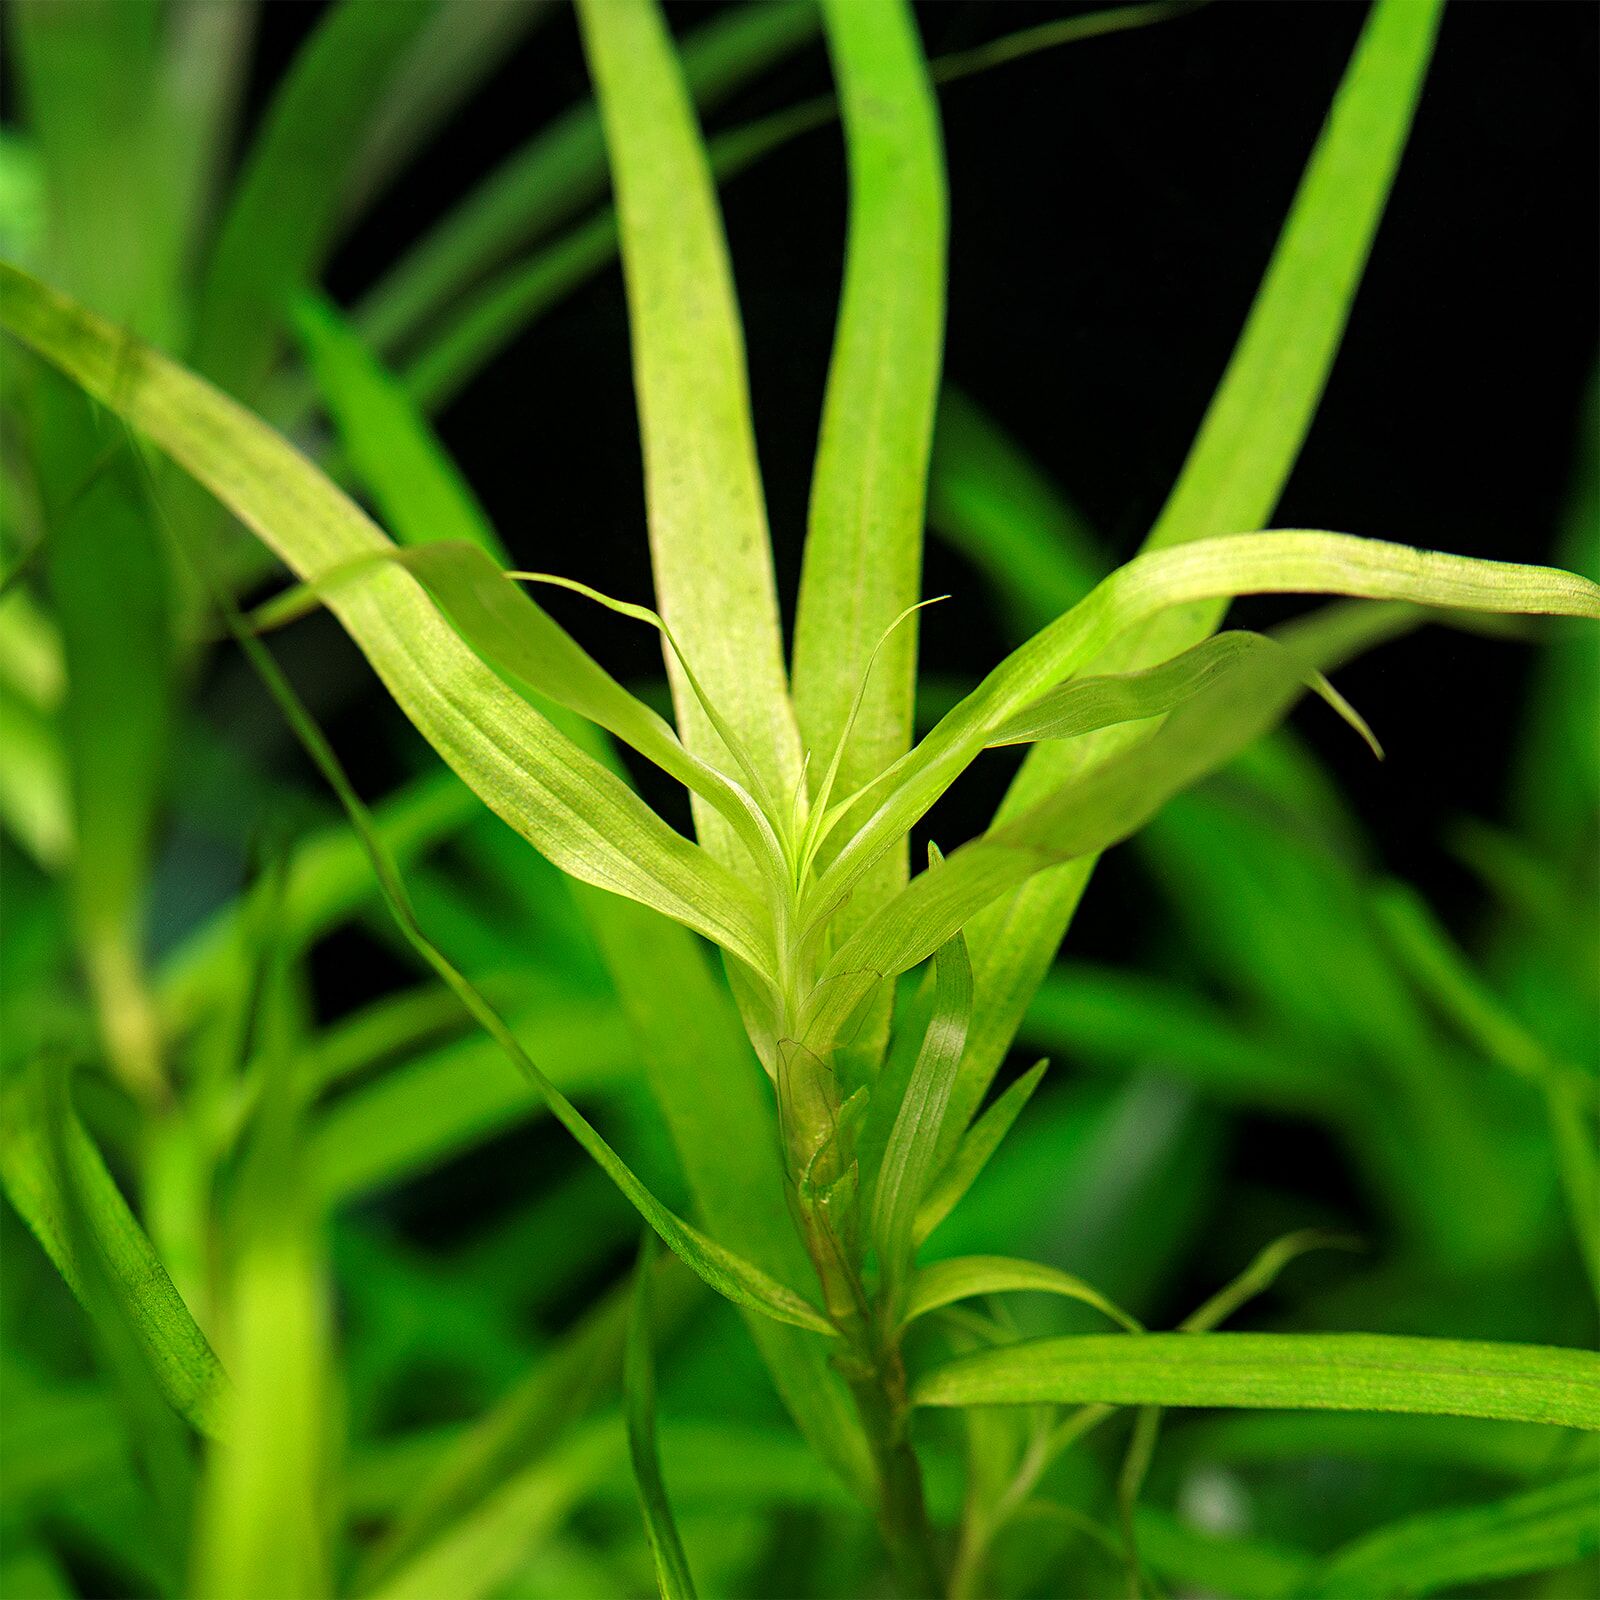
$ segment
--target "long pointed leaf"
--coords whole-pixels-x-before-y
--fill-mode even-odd
[[[1089,1402],[1144,1405],[1388,1411],[1508,1419],[1600,1431],[1600,1354],[1555,1347],[1358,1334],[1172,1333],[1039,1339],[958,1357],[925,1373],[913,1387],[914,1404],[944,1406]]]
[[[903,0],[828,0],[823,9],[839,88],[850,173],[850,215],[843,289],[813,481],[794,641],[794,695],[803,741],[814,754],[845,745],[837,776],[846,793],[858,789],[905,753],[911,742],[917,618],[894,624],[919,599],[923,510],[942,342],[946,199],[937,111],[910,8]],[[861,913],[905,882],[908,862],[903,848],[888,855],[881,877],[853,898]]]
[[[800,773],[800,744],[786,680],[769,539],[751,424],[743,342],[721,223],[703,147],[669,36],[654,0],[582,0],[579,13],[603,121],[618,204],[637,396],[645,454],[647,505],[658,605],[712,698],[757,760],[774,793],[791,793]],[[710,757],[720,743],[672,655],[667,662],[680,727],[691,750]],[[728,860],[727,836],[700,804],[696,816],[702,836]]]

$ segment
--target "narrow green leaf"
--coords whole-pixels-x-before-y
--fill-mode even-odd
[[[758,761],[773,792],[791,793],[800,775],[800,742],[787,689],[770,547],[751,424],[743,343],[722,229],[703,146],[668,34],[654,0],[582,0],[579,13],[603,121],[618,204],[637,396],[645,451],[647,505],[658,605],[712,698]],[[718,742],[677,661],[666,660],[680,728],[691,751],[714,759]],[[696,810],[698,830],[726,862],[731,844],[701,803]]]
[[[1133,672],[1080,677],[1054,688],[1001,725],[989,742],[989,748],[1054,739],[1074,738],[1120,722],[1134,721],[1165,714],[1221,676],[1242,656],[1253,651],[1283,648],[1278,642],[1263,635],[1238,631],[1219,634],[1156,666]],[[1376,754],[1382,755],[1369,729],[1320,673],[1311,671],[1305,679],[1309,686],[1359,732]]]
[[[1594,1129],[1595,1094],[1591,1076],[1555,1058],[1493,994],[1420,896],[1406,885],[1394,881],[1381,888],[1374,902],[1380,927],[1408,975],[1450,1021],[1491,1060],[1535,1085],[1543,1097],[1573,1234],[1596,1296],[1600,1298],[1600,1151]]]
[[[654,1237],[646,1233],[636,1269],[624,1359],[624,1393],[630,1456],[661,1600],[694,1600],[696,1591],[662,1478],[656,1430],[656,1390],[651,1338],[650,1282]]]
[[[964,1045],[971,1012],[971,971],[964,940],[958,932],[935,953],[935,983],[932,1009],[918,1054],[886,1144],[875,1182],[870,1229],[891,1306],[898,1293],[912,1255],[915,1222],[935,1161],[935,1155],[948,1098]]]
[[[408,575],[388,566],[361,585],[333,597],[333,607],[410,719],[499,815],[565,871],[656,906],[716,940],[760,970],[765,935],[750,896],[724,869],[668,827],[607,771],[549,724],[472,653]],[[303,577],[391,548],[380,530],[281,438],[194,376],[10,267],[0,267],[4,324],[180,462]]]
[[[904,754],[911,742],[917,647],[916,618],[894,625],[919,598],[923,513],[944,323],[946,197],[937,111],[911,10],[904,0],[826,0],[823,10],[841,103],[850,173],[850,210],[844,281],[815,467],[794,637],[794,698],[804,745],[814,754],[845,744],[838,776],[845,792],[854,792]],[[901,847],[851,904],[863,912],[905,882],[908,861]]]
[[[290,964],[284,948],[269,941],[261,1005],[265,1081],[237,1185],[231,1194],[227,1297],[230,1355],[236,1386],[228,1440],[210,1449],[193,1545],[192,1591],[226,1600],[247,1600],[278,1587],[314,1599],[331,1594],[331,1530],[326,1521],[329,1464],[333,1457],[332,1316],[316,1201],[311,1191],[301,1128],[303,1101],[294,1078],[298,1039],[287,1015]]]
[[[354,470],[372,496],[388,528],[402,545],[452,540],[480,544],[501,567],[508,564],[506,552],[458,470],[418,418],[409,399],[334,305],[324,297],[305,293],[295,304],[294,325],[321,395],[328,406]]]
[[[224,1431],[229,1396],[226,1376],[80,1122],[72,1115],[64,1125],[64,1152],[94,1245],[155,1377],[171,1405],[199,1431],[215,1437]],[[0,1103],[0,1172],[9,1198],[79,1299],[85,1296],[85,1278],[69,1225],[68,1203],[57,1184],[51,1159],[45,1082],[39,1069],[13,1082]]]
[[[160,1042],[145,979],[145,898],[165,777],[174,684],[173,597],[160,537],[143,507],[132,463],[91,413],[89,402],[54,373],[44,370],[35,388],[32,432],[49,529],[45,563],[68,676],[61,724],[73,806],[72,896],[82,954],[110,1063],[130,1089],[142,1098],[159,1095],[164,1078]]]
[[[1393,179],[1428,63],[1441,9],[1440,0],[1379,0],[1369,18],[1308,164],[1240,341],[1193,450],[1146,549],[1267,523],[1301,446],[1325,384]],[[977,997],[974,1035],[958,1092],[958,1109],[973,1110],[1003,1058],[1033,991],[1056,953],[1094,867],[1089,859],[1031,881],[984,913],[970,929]],[[1176,613],[1158,637],[1144,635],[1103,664],[1114,669],[1148,666],[1198,642],[1215,626],[1215,606]],[[1077,768],[1087,752],[1044,746],[1030,753],[996,820],[1019,813]],[[1102,752],[1117,748],[1127,734],[1100,735]]]
[[[413,156],[531,30],[551,20],[556,9],[550,0],[444,0],[395,70],[377,112],[369,121],[359,150],[348,166],[341,195],[342,219],[347,223],[364,212],[375,198],[388,189]]]
[[[332,243],[349,162],[358,155],[383,87],[436,13],[437,0],[395,5],[385,0],[341,0],[326,13],[293,62],[248,153],[201,283],[192,351],[193,366],[222,389],[245,400],[253,399],[277,352],[292,296],[315,277],[323,256]]]
[[[1585,1563],[1584,1582],[1596,1579],[1592,1559],[1600,1546],[1600,1479],[1587,1473],[1483,1505],[1424,1514],[1369,1533],[1334,1553],[1301,1593],[1350,1600],[1371,1596],[1392,1600],[1432,1594]]]
[[[908,1286],[903,1323],[909,1323],[934,1310],[968,1298],[1015,1291],[1041,1292],[1066,1297],[1089,1305],[1131,1333],[1143,1332],[1140,1324],[1100,1292],[1080,1278],[1043,1263],[997,1256],[964,1256],[936,1262],[917,1270]]]
[[[609,1426],[593,1425],[574,1434],[500,1485],[483,1502],[368,1593],[367,1600],[435,1600],[446,1594],[457,1600],[475,1600],[496,1593],[525,1566],[577,1504],[599,1482],[621,1468],[614,1420]]]
[[[962,1199],[1021,1114],[1046,1071],[1049,1062],[1041,1060],[1006,1089],[964,1133],[950,1157],[930,1185],[918,1210],[913,1236],[917,1245],[924,1241]]]
[[[1173,1333],[1039,1339],[959,1357],[927,1372],[914,1386],[913,1402],[920,1405],[1076,1403],[1389,1411],[1496,1418],[1600,1430],[1600,1357],[1588,1351],[1552,1347],[1358,1334]]]

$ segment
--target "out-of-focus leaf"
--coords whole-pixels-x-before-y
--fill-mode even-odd
[[[500,1485],[483,1502],[369,1592],[369,1600],[435,1600],[444,1595],[471,1600],[494,1593],[525,1563],[596,1482],[619,1468],[620,1443],[613,1423],[581,1429]]]
[[[752,432],[742,336],[721,222],[700,136],[668,32],[653,0],[586,0],[578,8],[608,147],[620,221],[637,397],[645,452],[647,506],[658,606],[708,694],[754,758],[773,795],[792,794],[801,772],[800,741],[788,692],[767,524]],[[721,745],[674,655],[666,659],[681,731],[690,750],[711,758]],[[732,842],[701,803],[696,807],[697,830],[725,863],[732,858]]]
[[[1498,1418],[1600,1430],[1600,1356],[1588,1351],[1540,1346],[1357,1334],[1176,1333],[1039,1339],[959,1357],[927,1371],[914,1385],[913,1402],[920,1405],[1078,1403],[1389,1411]]]
[[[341,212],[346,221],[359,214],[392,183],[409,160],[530,30],[547,22],[556,8],[547,0],[445,0],[394,71],[377,112],[369,121],[358,153],[350,162],[341,194]]]
[[[438,11],[438,0],[395,5],[383,0],[343,0],[328,10],[291,65],[251,146],[209,259],[201,285],[192,348],[192,365],[224,390],[245,400],[253,399],[276,354],[293,295],[314,277],[334,234],[348,165],[359,154],[382,89]]]
[[[1600,1155],[1594,1126],[1595,1096],[1593,1081],[1579,1069],[1555,1060],[1490,991],[1417,893],[1401,883],[1390,883],[1377,896],[1377,916],[1397,956],[1414,981],[1467,1037],[1497,1063],[1533,1083],[1543,1096],[1572,1229],[1595,1293],[1600,1298]]]
[[[828,0],[822,7],[841,103],[850,173],[850,208],[844,280],[814,473],[794,636],[794,700],[805,748],[817,754],[843,748],[836,773],[843,792],[854,792],[904,754],[911,741],[917,649],[916,618],[904,614],[920,597],[923,513],[944,323],[946,195],[937,111],[913,15],[903,0]],[[908,856],[902,843],[851,903],[845,927],[905,882]]]
[[[407,1181],[546,1109],[537,1087],[489,1040],[470,1038],[413,1059],[340,1097],[311,1126],[309,1138],[318,1192],[327,1204],[339,1204]],[[619,1017],[577,998],[562,1006],[544,1004],[516,1027],[565,1091],[579,1097],[616,1090],[634,1078],[633,1041]]]
[[[662,1478],[656,1427],[656,1388],[652,1347],[650,1282],[654,1237],[646,1233],[635,1275],[624,1359],[624,1394],[630,1457],[655,1568],[657,1586],[663,1600],[694,1600],[696,1591]]]
[[[144,971],[146,894],[167,757],[174,669],[173,609],[165,554],[140,492],[138,478],[114,434],[97,425],[85,398],[45,371],[34,395],[33,433],[50,531],[45,558],[68,678],[61,724],[73,803],[72,894],[83,958],[109,1060],[127,1085],[140,1096],[159,1095],[164,1076],[160,1041]]]
[[[1004,596],[1008,613],[1031,635],[1079,602],[1103,575],[1104,562],[1091,527],[997,424],[959,389],[947,382],[940,398],[930,474],[928,514],[930,526],[971,560]]]
[[[308,293],[296,302],[294,324],[321,395],[330,410],[351,463],[397,541],[405,545],[454,540],[481,545],[499,566],[507,565],[505,551],[457,468],[419,418],[403,391],[329,300]]]
[[[333,1407],[331,1316],[316,1204],[300,1129],[303,1105],[295,1080],[295,1039],[284,1003],[291,972],[285,950],[270,948],[262,981],[263,1054],[266,1079],[230,1211],[234,1242],[227,1289],[230,1354],[236,1385],[228,1439],[210,1449],[194,1539],[192,1591],[224,1600],[249,1600],[275,1589],[316,1600],[332,1593],[330,1533],[326,1512],[328,1467],[335,1456],[330,1430]]]
[[[515,249],[534,240],[602,194],[606,183],[605,148],[597,111],[591,102],[571,109],[512,154],[411,248],[362,300],[355,316],[364,336],[387,354],[407,345],[453,301],[499,266]],[[709,109],[753,76],[815,36],[818,16],[810,0],[739,6],[716,16],[682,40],[682,64],[687,87],[702,109]],[[615,250],[614,229],[605,258]],[[469,0],[468,12],[485,8]]]
[[[914,1239],[919,1245],[960,1202],[1023,1111],[1049,1064],[1041,1060],[1012,1084],[967,1129],[950,1157],[930,1184],[915,1217]]]
[[[86,1226],[104,1270],[155,1377],[170,1404],[198,1430],[214,1437],[225,1431],[228,1396],[227,1379],[213,1351],[178,1294],[154,1250],[77,1117],[69,1115],[62,1130],[63,1151]],[[4,1135],[0,1142],[0,1171],[8,1196],[80,1300],[87,1293],[85,1274],[69,1223],[68,1201],[60,1191],[52,1164],[44,1071],[65,1071],[59,1062],[36,1068],[9,1087],[0,1106]]]
[[[1459,1591],[1459,1587],[1583,1564],[1582,1583],[1600,1580],[1593,1558],[1600,1547],[1600,1477],[1587,1473],[1481,1506],[1425,1514],[1370,1533],[1332,1554],[1301,1594],[1347,1599],[1380,1595],[1388,1599]]]

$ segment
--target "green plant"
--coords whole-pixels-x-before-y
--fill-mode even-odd
[[[1344,1334],[1246,1335],[1210,1331],[1308,1242],[1297,1238],[1171,1334],[1148,1334],[1096,1288],[1048,1264],[984,1254],[918,1264],[918,1247],[960,1201],[1039,1081],[1034,1073],[981,1109],[1099,854],[1278,724],[1308,683],[1365,731],[1322,673],[1419,619],[1419,607],[1600,617],[1600,587],[1571,573],[1440,555],[1326,532],[1241,532],[1267,521],[1319,396],[1400,153],[1437,9],[1387,0],[1371,18],[1234,359],[1148,547],[1024,642],[917,742],[912,729],[924,491],[937,407],[944,217],[937,125],[915,31],[903,6],[852,0],[823,8],[852,162],[850,240],[789,669],[785,665],[733,296],[710,172],[669,37],[648,0],[591,0],[580,9],[610,155],[629,298],[659,612],[585,593],[663,634],[672,723],[606,673],[519,585],[562,578],[505,572],[499,543],[404,395],[330,305],[303,298],[297,328],[353,472],[390,524],[396,544],[302,454],[206,380],[16,268],[0,279],[6,328],[202,485],[302,581],[247,619],[201,530],[216,526],[112,427],[88,416],[70,454],[94,495],[115,488],[195,610],[216,609],[338,795],[403,934],[461,1013],[479,1022],[677,1257],[741,1310],[800,1431],[874,1517],[905,1592],[976,1591],[992,1541],[1062,1450],[1123,1406],[1142,1407],[1123,1477],[1121,1538],[1133,1588],[1145,1585],[1138,1500],[1162,1406],[1262,1406],[1475,1417],[1600,1429],[1600,1370],[1589,1352],[1540,1346]],[[330,1587],[318,1441],[329,1359],[319,1304],[315,1183],[297,1153],[308,1096],[288,1047],[304,1030],[286,967],[315,910],[290,869],[271,872],[233,931],[248,954],[215,1059],[249,1044],[246,1070],[191,1068],[182,1098],[185,1133],[222,1146],[247,1125],[223,1303],[237,1394],[75,1119],[56,1062],[34,1063],[11,1095],[7,1189],[84,1303],[133,1393],[145,1375],[200,1432],[232,1435],[206,1468],[193,1581],[206,1593],[255,1593],[280,1560],[304,1593]],[[574,1102],[578,1088],[494,1002],[403,883],[404,825],[365,808],[254,631],[323,604],[336,614],[414,725],[488,807],[579,885],[572,904],[614,990],[700,1219],[692,1224],[624,1161]],[[449,1455],[368,1559],[361,1587],[384,1595],[488,1591],[512,1574],[519,1548],[610,1459],[597,1431],[561,1428],[562,1384],[602,1347],[625,1355],[630,1440],[661,1591],[691,1592],[655,1452],[645,1254],[634,1312],[604,1306],[547,1368]],[[76,862],[86,887],[117,886],[104,942],[84,910],[109,1054],[133,1100],[168,1128],[155,1027],[127,969],[128,844],[105,844],[118,873],[94,873],[85,810]],[[987,748],[1035,746],[990,830],[912,873],[910,832]],[[972,1475],[952,1563],[928,1515],[913,1408],[972,1407]],[[1125,1332],[1022,1342],[963,1300],[1038,1290],[1096,1307]],[[1360,596],[1268,636],[1215,632],[1229,598],[1262,591]],[[1466,1023],[1507,1039],[1398,897],[1387,926]],[[690,792],[696,839],[676,833],[630,788],[611,739],[653,762]],[[236,376],[196,358],[228,387],[265,392],[264,320],[230,299]],[[1570,1171],[1594,1160],[1584,1111],[1550,1079]],[[1020,1468],[994,1406],[1076,1408],[1027,1434]],[[906,1344],[937,1313],[948,1350],[912,1377]],[[1551,1544],[1559,1561],[1586,1537],[1559,1495]],[[698,956],[695,933],[722,950],[732,1003]],[[49,560],[62,554],[72,496],[51,518]],[[175,1521],[185,1505],[182,1464],[166,1471]],[[242,252],[272,230],[239,223]],[[307,272],[285,260],[279,291]]]

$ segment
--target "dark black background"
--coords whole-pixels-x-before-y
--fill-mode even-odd
[[[1367,9],[1341,0],[1224,0],[1178,21],[1065,47],[941,91],[952,198],[947,372],[983,402],[1105,533],[1111,556],[1130,555],[1160,507],[1225,363]],[[1589,3],[1459,0],[1449,7],[1418,119],[1327,394],[1275,522],[1372,534],[1477,555],[1538,561],[1551,558],[1597,343],[1596,7]],[[519,563],[559,570],[631,599],[650,593],[621,276],[613,267],[506,350],[441,417],[440,427]],[[1472,914],[1472,890],[1438,841],[1462,810],[1497,816],[1530,658],[1526,649],[1430,630],[1346,671],[1341,684],[1372,719],[1391,752],[1380,768],[1328,717],[1302,721],[1355,799],[1389,865],[1414,878],[1454,916]],[[757,430],[786,607],[792,598],[840,273],[846,199],[841,138],[833,127],[808,135],[728,185],[722,199],[747,336]],[[432,217],[588,86],[574,21],[564,13],[534,33],[345,246],[330,270],[334,293],[352,300]],[[934,671],[977,674],[1011,642],[972,571],[933,543],[925,589],[954,596],[924,619],[924,662]],[[397,721],[353,652],[328,640],[328,681],[357,687],[358,703],[326,704],[336,739],[366,788],[380,790],[396,771]],[[1159,910],[1131,868],[1114,855],[1102,869],[1072,934],[1073,947],[1096,956],[1132,954]],[[1087,6],[946,0],[917,7],[929,54],[941,55]],[[552,607],[623,677],[659,675],[659,656],[645,631],[558,596]],[[709,122],[713,132],[828,88],[826,57],[818,44],[737,97]],[[257,108],[322,7],[279,0],[267,7],[250,104]],[[1269,1140],[1285,1176],[1330,1194],[1346,1191],[1338,1162],[1308,1133]],[[1005,777],[999,765],[939,817],[949,843],[979,828]],[[337,952],[337,999],[384,980],[348,944]],[[473,1158],[473,1173],[521,1181],[512,1149]],[[678,2],[668,12],[680,32],[708,18],[713,7]],[[474,1210],[458,1170],[447,1189],[457,1216]],[[1245,617],[1281,614],[1259,601]],[[678,820],[673,797],[649,791]]]

